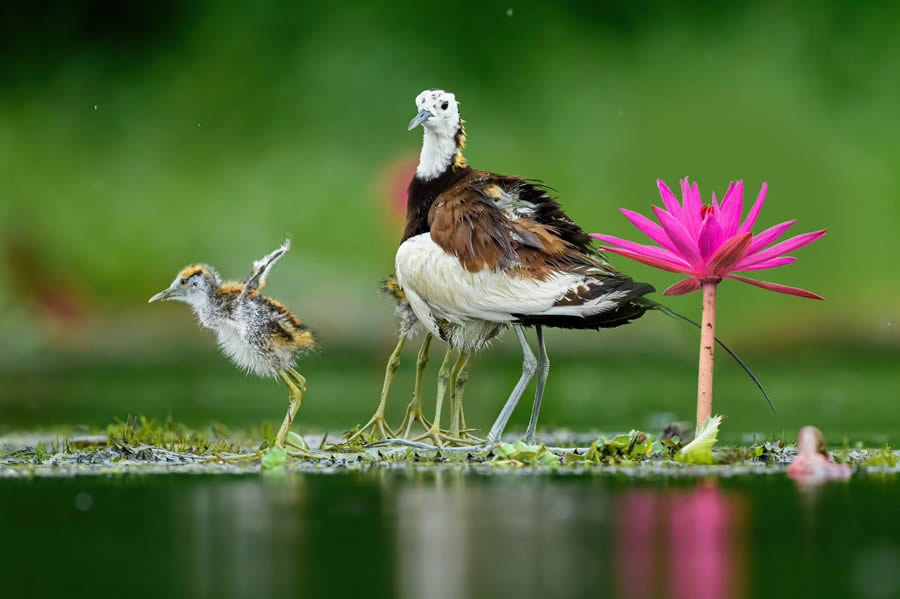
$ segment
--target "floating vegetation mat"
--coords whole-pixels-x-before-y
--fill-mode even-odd
[[[110,426],[104,434],[16,434],[0,437],[0,477],[111,475],[131,473],[181,473],[224,474],[297,471],[331,473],[377,469],[398,469],[461,468],[483,473],[521,472],[600,473],[623,473],[635,476],[724,476],[783,473],[796,454],[796,446],[782,441],[754,442],[745,446],[715,446],[715,434],[709,442],[684,443],[672,426],[659,436],[639,431],[615,435],[583,434],[564,432],[542,434],[544,444],[532,446],[513,440],[488,448],[452,448],[432,449],[387,444],[372,446],[372,440],[359,439],[348,444],[342,436],[327,435],[306,438],[292,432],[284,449],[272,446],[273,437],[269,428],[237,434],[215,425],[206,431],[193,431],[176,423],[133,418]],[[900,470],[900,453],[888,447],[870,448],[846,445],[831,451],[834,461],[848,464],[858,472],[897,474]],[[685,455],[693,447],[703,447],[699,453]]]

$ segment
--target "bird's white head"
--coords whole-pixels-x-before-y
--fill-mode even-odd
[[[148,303],[170,300],[179,301],[198,307],[208,302],[220,284],[220,278],[216,270],[207,265],[191,265],[181,270],[169,287],[150,298]]]
[[[409,124],[409,131],[422,124],[426,130],[451,137],[455,135],[460,126],[460,118],[457,101],[454,94],[438,89],[430,89],[422,92],[416,97],[415,102],[418,113]]]
[[[438,89],[430,89],[422,92],[416,97],[415,102],[418,112],[409,125],[409,131],[421,125],[425,131],[423,145],[416,177],[427,180],[436,178],[452,165],[465,166],[465,161],[462,155],[462,151],[465,145],[465,132],[459,112],[458,103],[453,93]]]

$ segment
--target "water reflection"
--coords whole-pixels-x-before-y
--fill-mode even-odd
[[[712,481],[691,490],[633,490],[622,493],[617,500],[616,519],[616,584],[619,596],[625,598],[663,597],[705,599],[742,597],[744,593],[744,512],[741,499],[724,495]]]
[[[174,494],[171,509],[190,511],[170,521],[181,522],[171,540],[176,559],[191,564],[181,570],[181,587],[194,596],[238,597],[306,593],[321,585],[323,591],[335,582],[358,591],[414,599],[483,596],[548,597],[592,588],[599,597],[613,593],[626,599],[652,597],[695,598],[742,597],[744,589],[744,523],[742,503],[709,483],[691,490],[631,489],[612,495],[607,484],[552,477],[477,477],[450,470],[402,475],[381,474],[337,493],[322,488],[323,478],[289,477],[264,484],[251,478],[195,487],[187,503]]]
[[[441,473],[432,481],[401,488],[396,494],[397,516],[397,555],[395,575],[400,597],[463,597],[476,588],[482,596],[544,597],[579,588],[609,589],[611,579],[620,598],[664,597],[709,599],[722,597],[739,598],[744,595],[746,567],[744,563],[745,523],[742,500],[722,493],[712,482],[690,490],[647,489],[626,491],[614,497],[601,485],[565,484],[565,479],[481,481],[472,487],[459,473]]]
[[[89,477],[70,479],[0,480],[0,537],[0,595],[7,597],[116,596],[126,587],[130,598],[180,596],[229,598],[265,596],[360,597],[624,597],[740,597],[763,593],[802,597],[895,596],[900,585],[900,521],[895,517],[900,491],[895,478],[855,477],[845,484],[821,486],[815,510],[804,505],[792,481],[781,475],[719,480],[719,486],[688,480],[640,480],[612,474],[569,476],[520,475],[482,476],[457,471],[406,473],[381,470],[356,474],[264,476],[185,476]]]
[[[451,472],[438,473],[435,480],[401,488],[396,494],[397,516],[396,524],[397,546],[396,575],[399,596],[412,598],[429,597],[467,597],[474,588],[484,597],[506,596],[537,597],[557,596],[568,580],[589,579],[600,583],[606,576],[611,553],[605,541],[608,536],[609,497],[603,486],[563,484],[559,481],[524,479],[472,480]]]
[[[247,478],[226,483],[196,486],[186,502],[182,493],[172,493],[170,508],[174,513],[172,542],[176,562],[190,563],[190,567],[178,569],[182,579],[179,586],[193,596],[246,597],[298,592],[298,583],[304,579],[304,519],[291,516],[304,510],[305,497],[302,491],[302,478],[293,477],[263,485],[257,480]]]

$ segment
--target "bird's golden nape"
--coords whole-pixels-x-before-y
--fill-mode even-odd
[[[281,303],[260,293],[273,266],[291,247],[287,240],[282,246],[253,263],[250,275],[242,282],[222,281],[217,271],[208,265],[191,265],[181,270],[168,288],[152,297],[149,301],[176,300],[189,304],[202,326],[214,332],[221,350],[233,363],[243,370],[266,378],[278,377],[287,385],[290,398],[289,407],[275,440],[276,446],[284,446],[306,390],[307,381],[295,368],[296,362],[317,347],[313,333]]]

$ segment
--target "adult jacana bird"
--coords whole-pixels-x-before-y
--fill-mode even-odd
[[[187,303],[193,310],[201,325],[215,333],[222,352],[242,369],[264,377],[280,377],[289,389],[290,400],[288,409],[275,441],[276,446],[283,446],[307,388],[307,381],[293,366],[299,358],[315,349],[316,341],[311,331],[279,302],[260,293],[273,266],[289,250],[290,242],[286,241],[280,248],[253,263],[252,271],[244,283],[224,282],[213,267],[203,264],[190,265],[181,270],[169,287],[150,298],[149,302],[172,300]]]
[[[497,442],[530,379],[537,372],[537,388],[525,440],[533,444],[549,366],[542,328],[595,329],[621,326],[641,316],[654,305],[642,297],[655,289],[614,270],[595,250],[588,235],[566,214],[544,185],[521,177],[500,175],[471,168],[462,155],[465,133],[454,94],[436,88],[420,93],[415,100],[418,111],[409,128],[424,127],[423,144],[418,167],[409,189],[407,226],[395,259],[396,275],[414,313],[427,331],[462,350],[460,360],[468,352],[482,348],[505,327],[514,326],[524,354],[522,375],[491,429],[487,442]],[[522,327],[535,327],[539,351],[535,361]]]

